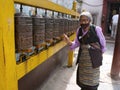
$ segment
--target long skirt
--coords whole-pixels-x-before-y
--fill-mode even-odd
[[[99,67],[95,68],[92,68],[92,63],[90,59],[89,51],[88,50],[88,46],[84,45],[81,46],[82,50],[81,54],[79,58],[79,62],[77,72],[77,84],[81,87],[83,85],[91,86],[95,86],[99,84],[100,69]]]

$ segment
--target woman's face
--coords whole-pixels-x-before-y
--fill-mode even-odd
[[[80,25],[83,29],[87,28],[90,24],[90,19],[86,16],[81,16],[80,19]]]

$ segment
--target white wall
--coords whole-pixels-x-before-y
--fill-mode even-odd
[[[101,24],[102,10],[103,4],[103,0],[83,0],[83,2],[81,8],[81,12],[82,10],[86,10],[90,12],[92,12],[90,13],[96,15],[96,21],[95,19],[96,23],[95,24],[100,26]],[[85,3],[84,4],[84,2],[85,2]],[[87,5],[88,4],[90,5]]]

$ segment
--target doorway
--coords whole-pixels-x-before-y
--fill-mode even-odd
[[[112,21],[111,23],[112,19],[112,16],[117,13],[119,13],[120,9],[120,2],[115,3],[111,2],[109,2],[108,5],[108,9],[107,22],[107,33],[110,34],[111,34],[111,29]]]

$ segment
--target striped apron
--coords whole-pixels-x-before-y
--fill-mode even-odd
[[[80,87],[81,85],[80,84],[91,86],[95,86],[99,84],[100,69],[99,67],[95,68],[92,68],[92,62],[91,62],[89,53],[88,49],[88,45],[81,45],[82,52],[81,53],[80,57],[79,58],[79,62],[77,72],[77,83]]]

